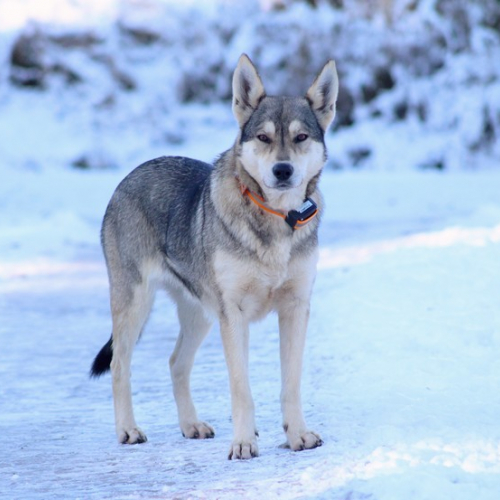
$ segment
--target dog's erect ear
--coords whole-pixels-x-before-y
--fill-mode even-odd
[[[265,95],[265,91],[261,80],[254,65],[246,54],[242,54],[239,59],[238,63],[233,76],[232,87],[233,93],[232,110],[241,128],[247,122],[251,115]]]
[[[316,116],[321,127],[325,131],[332,121],[335,115],[335,106],[338,93],[338,77],[334,60],[329,60],[325,65],[314,81],[306,94],[306,98],[309,102]]]

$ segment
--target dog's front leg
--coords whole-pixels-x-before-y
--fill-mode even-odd
[[[221,333],[229,375],[232,405],[233,439],[229,453],[228,459],[248,459],[258,456],[254,411],[254,405],[249,384],[248,367],[248,358],[249,330],[248,321],[244,318],[242,313],[237,306],[227,308],[221,319]]]
[[[281,372],[282,381],[281,402],[283,417],[283,427],[287,437],[287,445],[294,451],[313,448],[322,445],[322,440],[318,434],[307,429],[302,410],[300,384],[301,386],[302,365],[309,312],[309,295],[302,293],[297,293],[292,287],[283,294],[279,310],[280,346]]]

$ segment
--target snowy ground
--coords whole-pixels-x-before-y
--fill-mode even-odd
[[[110,377],[88,380],[89,365],[110,332],[106,274],[98,242],[99,222],[110,194],[125,172],[27,171],[4,168],[0,190],[0,340],[2,347],[0,370],[0,426],[3,435],[0,447],[0,497],[12,499],[263,498],[375,499],[380,500],[497,500],[500,489],[500,312],[500,172],[452,173],[325,173],[321,184],[329,206],[322,226],[321,257],[309,331],[303,386],[304,405],[309,425],[323,436],[325,445],[318,449],[294,454],[277,446],[285,440],[280,427],[278,345],[275,316],[252,327],[251,348],[252,384],[255,398],[261,457],[247,462],[229,462],[226,457],[232,433],[226,370],[218,331],[214,329],[200,350],[193,374],[193,390],[200,414],[216,428],[216,439],[203,442],[183,439],[178,429],[167,364],[177,331],[175,315],[166,298],[161,295],[133,360],[133,382],[136,416],[150,438],[147,444],[130,447],[117,444],[114,434]],[[216,152],[205,147],[205,160]]]

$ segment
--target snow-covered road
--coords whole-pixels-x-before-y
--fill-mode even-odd
[[[229,462],[226,457],[231,438],[230,405],[226,370],[217,328],[211,333],[200,350],[194,369],[192,387],[199,414],[216,428],[216,439],[205,441],[185,440],[179,433],[168,371],[168,357],[174,345],[177,328],[175,314],[166,297],[161,296],[133,359],[133,387],[137,420],[148,434],[149,442],[139,446],[122,446],[115,443],[110,376],[95,381],[87,378],[92,359],[110,332],[106,274],[98,243],[99,222],[108,198],[123,173],[11,172],[0,187],[0,429],[0,498],[12,499],[261,498],[295,498],[403,500],[498,500],[500,489],[500,173],[486,171],[466,174],[380,173],[325,174],[321,184],[329,207],[322,227],[321,256],[309,331],[303,385],[304,408],[310,427],[320,432],[326,443],[319,449],[296,453],[277,447],[283,440],[279,402],[279,358],[275,316],[252,327],[251,344],[252,385],[260,434],[260,457],[248,462]]]

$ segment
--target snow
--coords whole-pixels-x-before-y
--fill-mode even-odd
[[[9,182],[2,184],[1,255],[0,277],[2,362],[0,366],[2,410],[0,420],[4,433],[0,463],[5,498],[255,498],[448,499],[497,499],[500,484],[500,432],[498,427],[500,371],[497,356],[500,340],[498,300],[500,289],[500,173],[492,171],[456,174],[425,173],[377,174],[370,172],[342,173],[326,172],[321,182],[328,205],[321,236],[321,257],[312,305],[303,384],[303,398],[309,426],[321,433],[325,443],[320,449],[296,453],[277,447],[284,439],[280,425],[277,318],[273,317],[253,326],[251,341],[251,381],[257,408],[260,457],[245,463],[229,462],[226,457],[231,434],[228,382],[219,334],[215,328],[200,350],[193,374],[193,390],[200,414],[216,428],[216,439],[203,442],[183,439],[178,429],[167,360],[176,339],[176,316],[166,297],[161,296],[133,359],[133,384],[136,414],[150,442],[129,448],[115,443],[110,377],[97,381],[87,379],[90,362],[110,332],[106,273],[98,242],[99,222],[106,202],[123,173],[66,171],[62,172],[9,172]]]
[[[498,167],[498,67],[499,41],[480,23],[471,28],[470,49],[446,53],[445,71],[419,77],[417,69],[394,66],[398,84],[362,105],[358,94],[363,83],[370,83],[372,69],[389,58],[385,50],[367,60],[366,47],[387,48],[383,17],[368,24],[353,2],[345,12],[297,5],[282,14],[253,12],[250,6],[189,2],[189,8],[174,7],[172,2],[44,2],[0,0],[0,13],[20,7],[11,17],[0,15],[0,339],[0,499],[253,499],[257,498],[359,500],[498,500],[500,488],[500,311],[500,171]],[[275,92],[292,84],[285,78],[289,69],[298,80],[299,68],[278,69],[288,50],[297,52],[306,41],[316,51],[306,69],[308,82],[322,61],[330,28],[340,29],[336,57],[356,102],[355,123],[327,135],[330,161],[320,182],[327,204],[320,232],[320,256],[307,341],[302,391],[307,423],[325,439],[322,448],[294,453],[278,446],[284,441],[279,404],[280,383],[277,320],[274,315],[251,327],[251,384],[256,405],[260,458],[236,463],[226,459],[232,435],[228,381],[218,328],[214,328],[200,349],[192,376],[193,395],[200,416],[216,428],[215,440],[185,440],[179,432],[168,367],[178,328],[175,311],[166,296],[159,294],[152,316],[134,353],[132,382],[136,418],[150,440],[139,446],[120,446],[115,439],[110,376],[89,380],[90,362],[109,336],[111,325],[106,271],[99,244],[100,221],[112,192],[127,172],[143,161],[162,154],[185,155],[208,161],[230,146],[237,131],[227,100],[182,101],[176,89],[181,81],[195,85],[207,73],[218,99],[228,91],[226,77],[242,49],[252,52]],[[37,29],[51,36],[67,33],[68,26],[83,34],[90,26],[105,42],[93,49],[64,49],[48,42],[44,58],[78,69],[85,82],[80,86],[66,86],[57,75],[51,75],[43,91],[8,84],[7,53],[19,33]],[[431,0],[420,3],[416,13],[407,13],[403,0],[394,2],[395,31],[408,31],[403,42],[423,35],[419,16],[450,39],[453,25],[444,23]],[[122,42],[114,22],[117,16],[125,25],[161,34],[161,42],[148,46]],[[316,41],[300,30],[288,49],[272,41],[271,34],[304,22],[317,26]],[[117,89],[112,67],[133,76],[138,88],[132,92]],[[390,119],[395,104],[405,98],[410,108],[405,120]],[[197,43],[195,29],[184,23],[195,11],[201,27],[211,26]],[[360,147],[372,151],[355,169],[346,168]],[[24,26],[35,5],[42,9],[36,28]],[[488,114],[493,132],[476,145]],[[475,3],[466,14],[472,20],[482,17]],[[423,101],[428,112],[424,123],[417,111]],[[72,167],[81,158],[89,168]],[[442,160],[444,170],[431,167]]]
[[[318,9],[312,9],[303,2],[296,2],[279,12],[261,10],[255,1],[235,2],[229,0],[194,2],[111,0],[48,0],[42,3],[29,0],[0,0],[0,26],[0,63],[6,66],[0,73],[0,129],[2,156],[9,164],[37,168],[41,157],[60,167],[70,164],[94,168],[130,168],[144,158],[145,149],[155,157],[168,148],[188,143],[200,121],[199,105],[212,104],[220,108],[211,117],[214,128],[225,130],[231,120],[228,103],[232,70],[241,52],[251,55],[266,83],[268,93],[302,94],[326,60],[336,58],[341,82],[336,128],[336,156],[330,161],[335,168],[345,169],[354,166],[393,170],[404,168],[440,168],[455,170],[495,167],[500,160],[500,70],[497,62],[500,58],[498,23],[500,8],[495,0],[485,0],[481,5],[432,0],[411,5],[404,0],[395,0],[386,20],[362,1],[347,2],[344,10],[335,9],[320,1]],[[11,49],[22,41],[21,47],[32,49],[31,62],[22,57],[18,64],[10,64]]]

